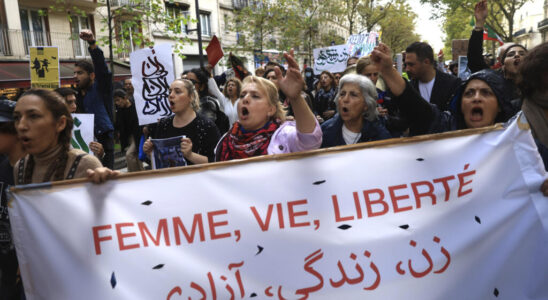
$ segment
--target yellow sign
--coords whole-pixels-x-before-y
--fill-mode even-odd
[[[31,85],[32,88],[37,88],[56,89],[61,85],[59,80],[60,76],[59,64],[58,47],[30,47],[30,63]]]

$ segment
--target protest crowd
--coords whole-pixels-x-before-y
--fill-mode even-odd
[[[89,30],[81,30],[79,38],[88,43],[91,61],[83,60],[74,65],[75,87],[50,90],[33,88],[26,91],[17,99],[0,101],[0,154],[4,155],[0,167],[0,181],[6,186],[85,178],[98,184],[118,176],[121,172],[114,169],[116,140],[125,155],[128,173],[153,168],[204,164],[274,154],[289,153],[396,138],[400,138],[487,126],[510,121],[518,114],[524,114],[531,127],[531,132],[547,171],[548,164],[548,42],[529,49],[520,44],[506,43],[498,51],[499,68],[494,69],[483,59],[483,25],[487,16],[485,0],[476,4],[476,26],[469,37],[468,64],[472,74],[463,80],[457,76],[454,63],[446,69],[435,61],[433,48],[425,42],[415,42],[408,46],[404,54],[404,75],[396,70],[392,50],[380,42],[368,56],[349,58],[344,72],[334,74],[326,70],[316,75],[311,67],[300,68],[292,51],[284,54],[287,66],[271,62],[252,73],[244,69],[231,78],[225,74],[214,76],[211,66],[187,70],[169,85],[168,105],[172,114],[147,125],[140,126],[132,82],[129,78],[115,89],[101,48],[97,46],[93,33]],[[11,245],[0,245],[0,299],[24,299],[15,250]],[[71,134],[74,124],[71,113],[94,113],[94,141],[89,144],[89,154],[71,146]],[[167,162],[155,161],[164,140],[182,154],[181,161]],[[7,221],[7,197],[3,194],[0,224]],[[548,178],[540,188],[548,198]],[[0,230],[9,230],[9,226],[0,226]]]

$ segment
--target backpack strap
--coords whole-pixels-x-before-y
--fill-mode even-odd
[[[77,168],[82,158],[86,155],[89,155],[86,153],[82,153],[77,156],[72,164],[68,174],[67,173],[67,177],[64,179],[70,180],[68,179],[73,179]]]

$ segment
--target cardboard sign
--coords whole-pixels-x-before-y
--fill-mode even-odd
[[[58,47],[46,46],[42,47],[29,47],[30,59],[31,88],[57,89],[60,85],[60,77],[59,62]]]

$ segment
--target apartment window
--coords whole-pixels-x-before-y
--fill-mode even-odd
[[[85,17],[73,15],[71,17],[71,32],[72,32],[71,36],[73,47],[75,57],[79,57],[86,56],[86,50],[88,46],[87,43],[79,38],[79,34],[82,30],[86,29],[90,29],[89,22],[90,24],[88,17]]]
[[[224,27],[225,33],[229,33],[229,16],[226,14],[225,13],[223,17],[224,21]]]
[[[40,14],[37,10],[24,9],[20,9],[20,15],[22,30],[23,38],[25,46],[25,52],[28,56],[29,52],[28,46],[47,46],[46,27],[45,17]]]
[[[211,36],[210,16],[208,13],[207,13],[200,13],[200,20],[201,32],[202,36]]]
[[[135,24],[128,26],[129,23],[122,19],[115,19],[115,28],[117,48],[119,49],[123,49],[122,53],[118,53],[118,58],[129,58],[129,54],[139,48],[139,46],[134,40],[140,33],[140,28],[139,24]]]
[[[174,20],[181,18],[185,18],[189,16],[188,6],[183,6],[179,3],[165,3],[166,11],[169,16]],[[184,24],[185,23],[181,20],[179,25],[181,29],[181,33],[182,32],[186,34],[188,33],[188,25]]]

